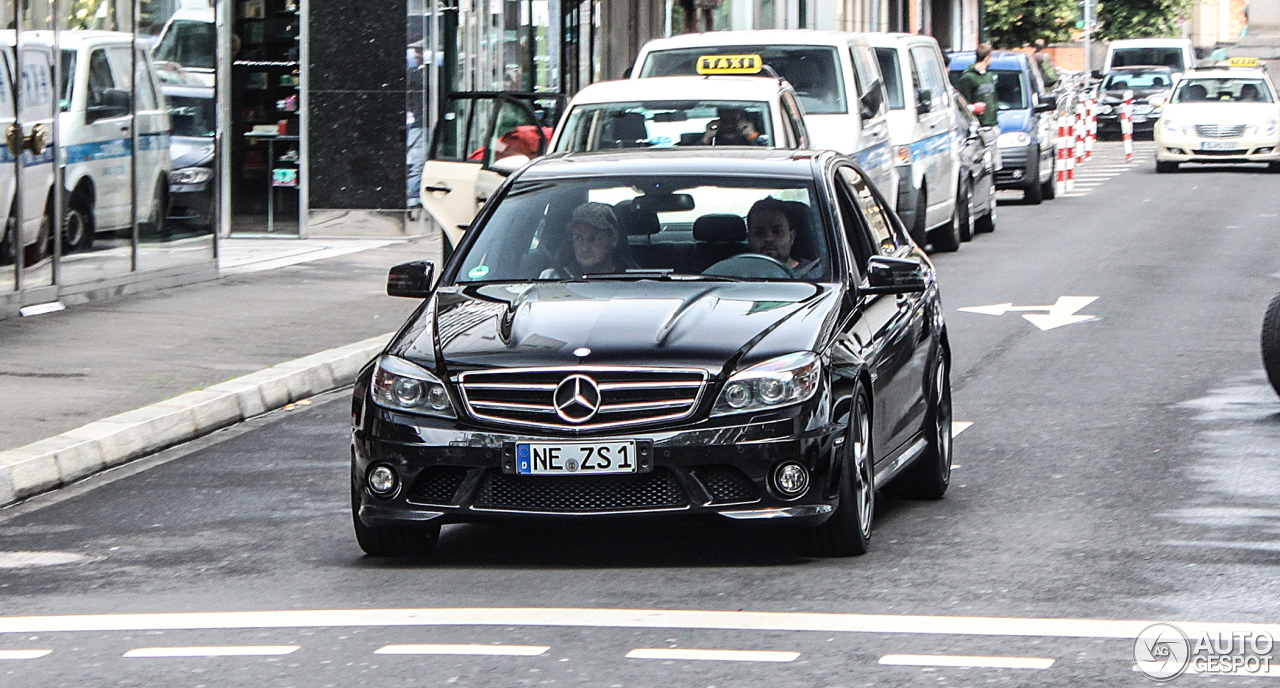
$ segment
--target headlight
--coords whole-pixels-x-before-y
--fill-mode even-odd
[[[1027,146],[1031,144],[1031,135],[1025,132],[1007,132],[999,135],[997,142],[998,148],[1009,148]]]
[[[713,409],[712,416],[775,408],[806,401],[812,397],[817,389],[821,370],[820,360],[816,354],[809,352],[800,352],[774,358],[738,372],[733,375],[722,391]]]
[[[169,180],[171,184],[180,184],[184,185],[197,184],[208,182],[213,177],[213,169],[206,167],[188,167],[169,172]]]
[[[1259,126],[1260,133],[1264,136],[1270,136],[1277,133],[1278,125],[1277,120],[1268,120]]]
[[[390,356],[384,356],[379,361],[372,380],[372,395],[377,404],[389,409],[414,413],[452,418],[456,417],[451,400],[443,384],[431,373],[405,360]]]
[[[1112,105],[1105,105],[1099,105],[1099,114],[1107,115],[1112,113],[1113,109]]]

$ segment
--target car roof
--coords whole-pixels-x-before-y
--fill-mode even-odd
[[[1109,49],[1113,50],[1118,48],[1133,47],[1160,47],[1164,46],[1173,47],[1184,47],[1192,45],[1191,39],[1167,38],[1140,38],[1138,39],[1121,39],[1112,41],[1109,45]]]
[[[991,69],[1007,70],[1012,69],[1019,70],[1027,68],[1029,64],[1028,56],[1024,53],[1016,51],[993,51]],[[965,69],[974,63],[976,54],[972,51],[953,52],[948,55],[948,71],[954,71]]]
[[[1146,66],[1126,66],[1116,67],[1111,70],[1111,73],[1124,72],[1140,73],[1155,72],[1165,72],[1172,73],[1172,68],[1165,66],[1160,66],[1148,65]]]
[[[1211,78],[1215,79],[1236,78],[1254,78],[1263,79],[1267,78],[1267,74],[1265,70],[1254,68],[1225,68],[1197,69],[1183,73],[1183,80],[1198,78]]]
[[[653,149],[553,154],[535,160],[518,175],[521,180],[630,175],[666,175],[722,177],[726,175],[769,178],[814,179],[813,165],[815,160],[839,155],[831,151],[786,150],[771,148],[739,147],[712,149],[698,147],[687,149]]]
[[[786,87],[776,79],[758,76],[670,76],[618,81],[598,82],[585,87],[572,97],[574,104],[625,102],[640,100],[702,100],[706,99],[758,101],[770,102]]]
[[[651,51],[700,47],[711,47],[745,45],[762,45],[766,46],[789,45],[846,46],[854,35],[840,32],[803,29],[779,29],[775,30],[723,31],[685,34],[668,38],[655,39],[646,44],[643,49]]]
[[[891,32],[870,32],[860,34],[865,38],[872,47],[896,47],[905,43],[914,42],[928,43],[937,44],[936,39],[930,36],[920,34]]]

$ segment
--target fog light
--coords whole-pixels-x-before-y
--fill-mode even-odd
[[[390,495],[395,491],[398,485],[398,479],[396,473],[391,467],[384,465],[379,465],[374,468],[368,473],[367,482],[370,491],[375,495],[384,497]]]
[[[1186,154],[1184,150],[1180,148],[1169,148],[1168,150],[1171,154],[1178,155],[1184,155]]]
[[[1015,179],[1021,179],[1024,175],[1024,171],[1020,169],[1012,170],[1012,177]]]
[[[1255,154],[1267,154],[1271,153],[1274,149],[1274,147],[1263,147],[1265,148],[1260,148],[1255,151]]]
[[[809,475],[804,467],[796,463],[786,463],[781,465],[775,470],[774,479],[775,486],[782,497],[790,499],[796,498],[804,494],[809,484]]]

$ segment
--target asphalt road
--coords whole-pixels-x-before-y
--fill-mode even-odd
[[[1142,154],[1138,164],[1072,196],[1036,207],[1002,203],[997,233],[979,236],[957,254],[937,256],[953,349],[956,420],[973,423],[957,438],[953,488],[941,502],[879,502],[871,553],[851,559],[808,559],[786,531],[732,523],[550,527],[450,526],[427,562],[362,559],[351,532],[347,480],[348,392],[333,393],[292,411],[278,412],[0,513],[0,584],[0,686],[521,686],[525,685],[656,686],[1151,685],[1133,669],[1133,629],[1152,621],[1266,623],[1280,619],[1280,401],[1265,383],[1257,345],[1262,313],[1280,277],[1280,177],[1254,170],[1202,170],[1160,177]],[[1098,297],[1075,313],[1093,318],[1043,331],[1015,310],[999,316],[956,309],[991,305],[1050,306],[1061,296]],[[1029,668],[895,666],[889,655],[995,656]],[[150,657],[152,648],[212,647],[256,656]],[[1176,684],[1267,685],[1275,678],[1183,676]],[[592,610],[716,610],[731,614],[655,614]],[[710,660],[672,650],[751,650]],[[253,611],[263,614],[167,616],[172,613]],[[395,611],[490,607],[499,611]],[[76,562],[47,566],[59,552]],[[1128,625],[1075,620],[1128,620]]]

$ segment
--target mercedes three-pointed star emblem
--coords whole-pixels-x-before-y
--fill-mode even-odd
[[[554,391],[553,402],[557,415],[567,422],[577,424],[585,423],[595,416],[599,409],[601,401],[601,393],[597,382],[589,376],[578,374],[567,376]]]

